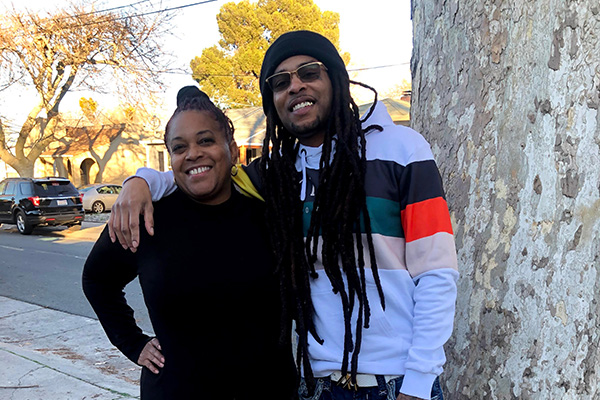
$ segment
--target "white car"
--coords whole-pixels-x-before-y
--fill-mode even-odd
[[[93,212],[94,213],[101,213],[111,209],[117,198],[122,186],[111,184],[92,184],[79,188],[79,191],[82,196],[83,206],[84,210]]]

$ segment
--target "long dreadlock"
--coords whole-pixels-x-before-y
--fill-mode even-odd
[[[295,319],[298,336],[297,359],[298,367],[302,366],[309,389],[313,391],[315,382],[308,356],[308,332],[321,344],[313,319],[314,309],[311,297],[310,280],[317,277],[314,265],[316,261],[319,237],[322,241],[322,264],[335,292],[341,296],[344,320],[344,348],[342,374],[346,375],[350,362],[351,378],[355,384],[363,327],[368,329],[370,314],[365,281],[365,256],[360,226],[362,221],[367,240],[369,259],[382,307],[385,308],[385,300],[378,274],[365,193],[366,148],[365,133],[372,128],[382,129],[378,125],[362,129],[358,108],[349,92],[350,81],[347,75],[329,70],[332,87],[332,106],[322,150],[319,182],[306,241],[304,239],[302,204],[300,200],[300,187],[295,162],[298,150],[297,141],[281,124],[272,103],[265,107],[267,126],[260,167],[267,206],[267,218],[281,282],[283,340],[291,334],[291,319]],[[351,322],[355,302],[358,302],[358,317],[356,323],[356,339],[352,339]],[[375,92],[375,101],[364,120],[372,114],[377,97],[374,88],[352,81]],[[343,275],[347,277],[347,288],[344,282]],[[352,361],[348,360],[352,351]]]

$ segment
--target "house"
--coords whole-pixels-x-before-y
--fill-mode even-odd
[[[261,151],[266,127],[266,119],[262,107],[251,107],[240,109],[231,109],[226,111],[226,115],[232,120],[235,130],[234,137],[240,150],[240,163],[248,165],[253,160],[261,155]]]
[[[6,178],[13,177],[17,177],[19,176],[16,170],[2,160],[0,160],[0,181]]]
[[[49,149],[40,156],[35,166],[35,176],[60,176],[69,178],[77,187],[96,182],[103,182],[120,183],[127,177],[134,174],[138,167],[148,167],[163,171],[171,168],[167,152],[162,139],[162,133],[145,129],[140,124],[117,124],[66,128],[65,136],[52,144]]]
[[[410,126],[410,102],[402,100],[398,100],[390,98],[386,98],[380,101],[384,103],[395,125],[399,125]],[[366,113],[373,103],[371,102],[359,106],[360,115],[364,115]]]

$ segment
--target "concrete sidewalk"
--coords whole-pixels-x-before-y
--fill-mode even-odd
[[[107,339],[98,321],[88,318],[57,311],[0,296],[0,399],[23,400],[70,400],[95,399],[100,400],[139,399],[139,386],[140,368],[123,356]]]

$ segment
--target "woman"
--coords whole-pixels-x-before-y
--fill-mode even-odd
[[[238,152],[233,136],[233,127],[230,120],[206,98],[194,97],[179,105],[166,127],[165,142],[171,157],[171,164],[178,190],[154,204],[155,236],[146,235],[135,254],[111,242],[106,228],[87,259],[83,273],[84,291],[112,343],[131,360],[142,366],[141,399],[284,399],[293,397],[296,387],[295,372],[289,343],[280,344],[280,316],[278,291],[265,230],[263,203],[240,194],[232,187],[231,176]],[[156,338],[145,335],[137,325],[122,289],[137,276],[140,282]],[[235,229],[244,230],[244,240],[236,240]]]

